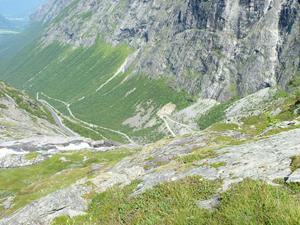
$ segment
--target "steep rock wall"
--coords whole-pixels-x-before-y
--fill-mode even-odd
[[[243,96],[269,86],[281,85],[285,86],[299,70],[299,39],[300,35],[299,26],[299,0],[178,0],[174,1],[152,0],[131,0],[117,1],[105,0],[101,1],[93,0],[73,0],[61,13],[60,18],[54,16],[43,39],[44,43],[48,44],[56,40],[78,46],[91,46],[99,37],[113,44],[125,42],[133,48],[139,49],[139,56],[133,66],[135,74],[145,74],[154,77],[162,75],[168,77],[171,85],[186,90],[192,94],[199,95],[206,98],[225,100],[237,95]],[[65,5],[67,0],[56,0],[54,5]],[[40,18],[45,18],[39,12]],[[55,15],[60,13],[51,13]]]

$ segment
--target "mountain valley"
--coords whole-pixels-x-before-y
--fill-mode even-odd
[[[296,0],[180,0],[172,1],[152,0],[146,1],[130,0],[48,0],[31,17],[31,23],[22,33],[0,40],[0,88],[0,225],[55,225],[78,224],[87,225],[103,224],[112,225],[203,224],[246,225],[251,224],[298,225],[300,219],[300,2]]]

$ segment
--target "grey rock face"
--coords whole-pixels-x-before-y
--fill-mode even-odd
[[[8,209],[11,208],[12,204],[13,206],[13,202],[15,197],[14,196],[11,196],[7,197],[7,198],[2,204],[2,205],[4,209]]]
[[[300,5],[299,1],[294,1],[288,0],[283,4],[280,15],[280,20],[279,22],[281,39],[278,45],[278,58],[279,64],[278,68],[277,79],[280,83],[284,85],[289,82],[289,76],[286,75],[292,75],[297,73],[299,76],[300,66],[300,39],[299,35],[300,31],[299,12],[299,5]]]
[[[24,153],[23,155],[19,154],[20,155],[8,155],[4,157],[0,157],[0,169],[3,168],[12,168],[23,167],[32,165],[37,164],[41,162],[47,158],[47,157],[40,155],[36,158],[32,160],[30,160],[26,159],[26,155]]]
[[[177,180],[187,176],[198,175],[205,179],[212,180],[222,179],[223,183],[223,190],[227,190],[232,184],[240,182],[244,179],[248,178],[255,179],[260,179],[272,183],[274,179],[283,179],[290,176],[291,181],[293,178],[299,179],[299,171],[295,172],[295,176],[290,175],[291,171],[290,167],[291,161],[290,157],[300,154],[300,129],[296,129],[276,135],[269,138],[240,145],[223,148],[217,151],[219,155],[215,158],[205,159],[198,162],[199,167],[188,169],[184,171],[177,171],[173,168],[167,168],[163,170],[151,170],[141,178],[142,181],[139,185],[135,193],[138,194],[160,183]],[[224,163],[224,166],[217,168],[213,168],[208,165],[220,162]],[[158,150],[162,154],[173,145],[171,143]],[[184,146],[173,149],[174,154],[180,149],[187,148]],[[156,157],[157,152],[154,151],[150,153],[152,157]],[[193,144],[197,144],[197,139],[193,139]],[[132,161],[126,164],[128,166],[136,161]],[[188,141],[183,139],[182,142]]]
[[[212,209],[218,206],[220,202],[221,198],[220,200],[220,196],[214,196],[213,198],[206,200],[198,201],[197,204],[199,208],[210,209]]]
[[[295,171],[288,177],[287,182],[290,183],[300,183],[300,169],[298,169]]]
[[[41,138],[43,136],[62,136],[59,129],[55,126],[46,120],[39,118],[27,112],[18,106],[15,101],[11,97],[7,95],[7,96],[0,97],[0,103],[3,107],[0,110],[0,116],[1,114],[0,123],[0,146],[4,142],[31,137]],[[31,107],[38,107],[28,99],[26,99]],[[0,82],[0,91],[2,91],[2,85]]]
[[[229,121],[234,121],[240,118],[249,116],[254,115],[258,115],[262,113],[265,108],[266,107],[270,104],[274,103],[272,99],[276,93],[276,89],[265,88],[255,93],[248,96],[237,101],[231,106],[226,110],[226,120]]]
[[[10,217],[0,220],[0,225],[45,225],[50,224],[53,219],[59,216],[66,215],[75,216],[83,214],[87,209],[87,200],[81,196],[90,191],[90,188],[80,185],[73,185],[72,187],[60,190],[38,200],[28,205],[20,210]]]
[[[69,4],[68,13],[57,17],[49,26],[43,39],[45,45],[57,40],[77,46],[90,46],[94,44],[98,35],[108,42],[115,45],[123,41],[133,48],[140,49],[137,59],[133,66],[134,73],[152,76],[164,75],[168,77],[175,86],[202,97],[224,100],[236,95],[246,95],[266,87],[274,86],[278,84],[285,86],[299,69],[300,42],[299,19],[299,0],[214,0],[210,1],[198,0],[188,0],[166,1],[161,0],[139,1],[110,1],[106,0],[102,1],[87,0],[80,1],[76,4]],[[68,0],[56,1],[50,11],[60,6],[67,5]],[[47,14],[45,9],[38,18],[44,18]],[[52,19],[60,13],[52,13]],[[60,7],[55,11],[61,11]]]

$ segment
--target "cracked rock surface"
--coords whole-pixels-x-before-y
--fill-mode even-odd
[[[89,181],[93,183],[94,190],[98,192],[103,192],[116,185],[125,186],[136,180],[141,181],[132,195],[137,195],[158,184],[165,182],[178,180],[188,176],[197,175],[209,180],[223,179],[223,187],[221,191],[225,191],[233,184],[241,181],[246,178],[259,179],[264,180],[271,183],[278,178],[283,180],[288,178],[291,182],[298,178],[299,170],[292,173],[290,166],[292,157],[300,154],[300,129],[295,129],[266,138],[252,141],[239,145],[222,148],[217,151],[217,156],[210,158],[197,161],[192,167],[178,169],[178,162],[173,158],[179,155],[191,152],[193,148],[205,147],[206,140],[203,134],[194,135],[190,137],[183,137],[158,143],[154,146],[147,146],[140,152],[134,155],[124,159],[111,168],[97,175]],[[24,225],[49,224],[55,217],[63,215],[73,216],[82,214],[87,208],[88,202],[82,197],[93,189],[83,184],[88,180],[85,180],[69,187],[50,194],[28,205],[14,214],[0,221],[0,225]],[[208,208],[213,206],[216,202],[214,198],[206,202],[199,202],[199,206]],[[149,166],[149,162],[157,159],[161,159],[165,163]],[[209,165],[216,163],[222,163],[222,166],[215,168]]]
[[[31,203],[22,209],[18,211],[10,217],[2,219],[0,222],[1,225],[43,225],[50,224],[53,219],[59,216],[64,215],[75,216],[82,215],[87,209],[88,201],[81,196],[92,190],[86,186],[80,185],[74,185],[70,187],[50,194],[38,200]]]

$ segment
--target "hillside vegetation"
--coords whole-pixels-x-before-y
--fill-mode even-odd
[[[251,224],[296,225],[300,219],[300,204],[292,190],[285,187],[274,187],[261,181],[246,180],[240,184],[236,185],[226,192],[220,197],[222,200],[220,206],[214,211],[198,208],[197,201],[210,198],[216,193],[219,183],[206,181],[198,177],[190,177],[183,180],[161,184],[146,192],[138,196],[130,196],[135,183],[123,189],[113,188],[104,193],[96,195],[92,200],[87,215],[73,219],[66,217],[57,218],[52,225],[57,225],[74,224],[83,225],[88,223],[106,225],[114,224],[115,225],[127,224],[136,225],[154,225],[161,224],[184,225],[188,224],[193,225],[247,225]]]
[[[122,131],[133,137],[140,137],[147,140],[156,140],[164,135],[157,130],[161,122],[154,113],[161,107],[170,102],[175,103],[179,109],[187,106],[190,102],[190,97],[186,94],[175,90],[167,86],[165,81],[161,79],[150,80],[142,75],[138,76],[130,76],[129,72],[121,72],[115,76],[115,78],[110,80],[116,73],[125,61],[128,56],[134,51],[123,44],[118,45],[114,47],[100,40],[96,44],[88,48],[76,48],[66,45],[62,45],[58,43],[52,44],[44,48],[40,45],[32,44],[28,46],[15,56],[7,65],[3,66],[0,78],[21,89],[25,90],[33,96],[40,92],[40,97],[47,101],[66,116],[71,117],[74,115],[78,119],[107,128]],[[123,124],[125,120],[135,115],[138,104],[147,108],[154,107],[151,117],[157,120],[153,126],[145,129],[135,130]],[[125,142],[124,138],[116,133],[101,129],[98,131],[107,138]],[[70,111],[65,107],[69,104],[73,115],[70,115]]]

